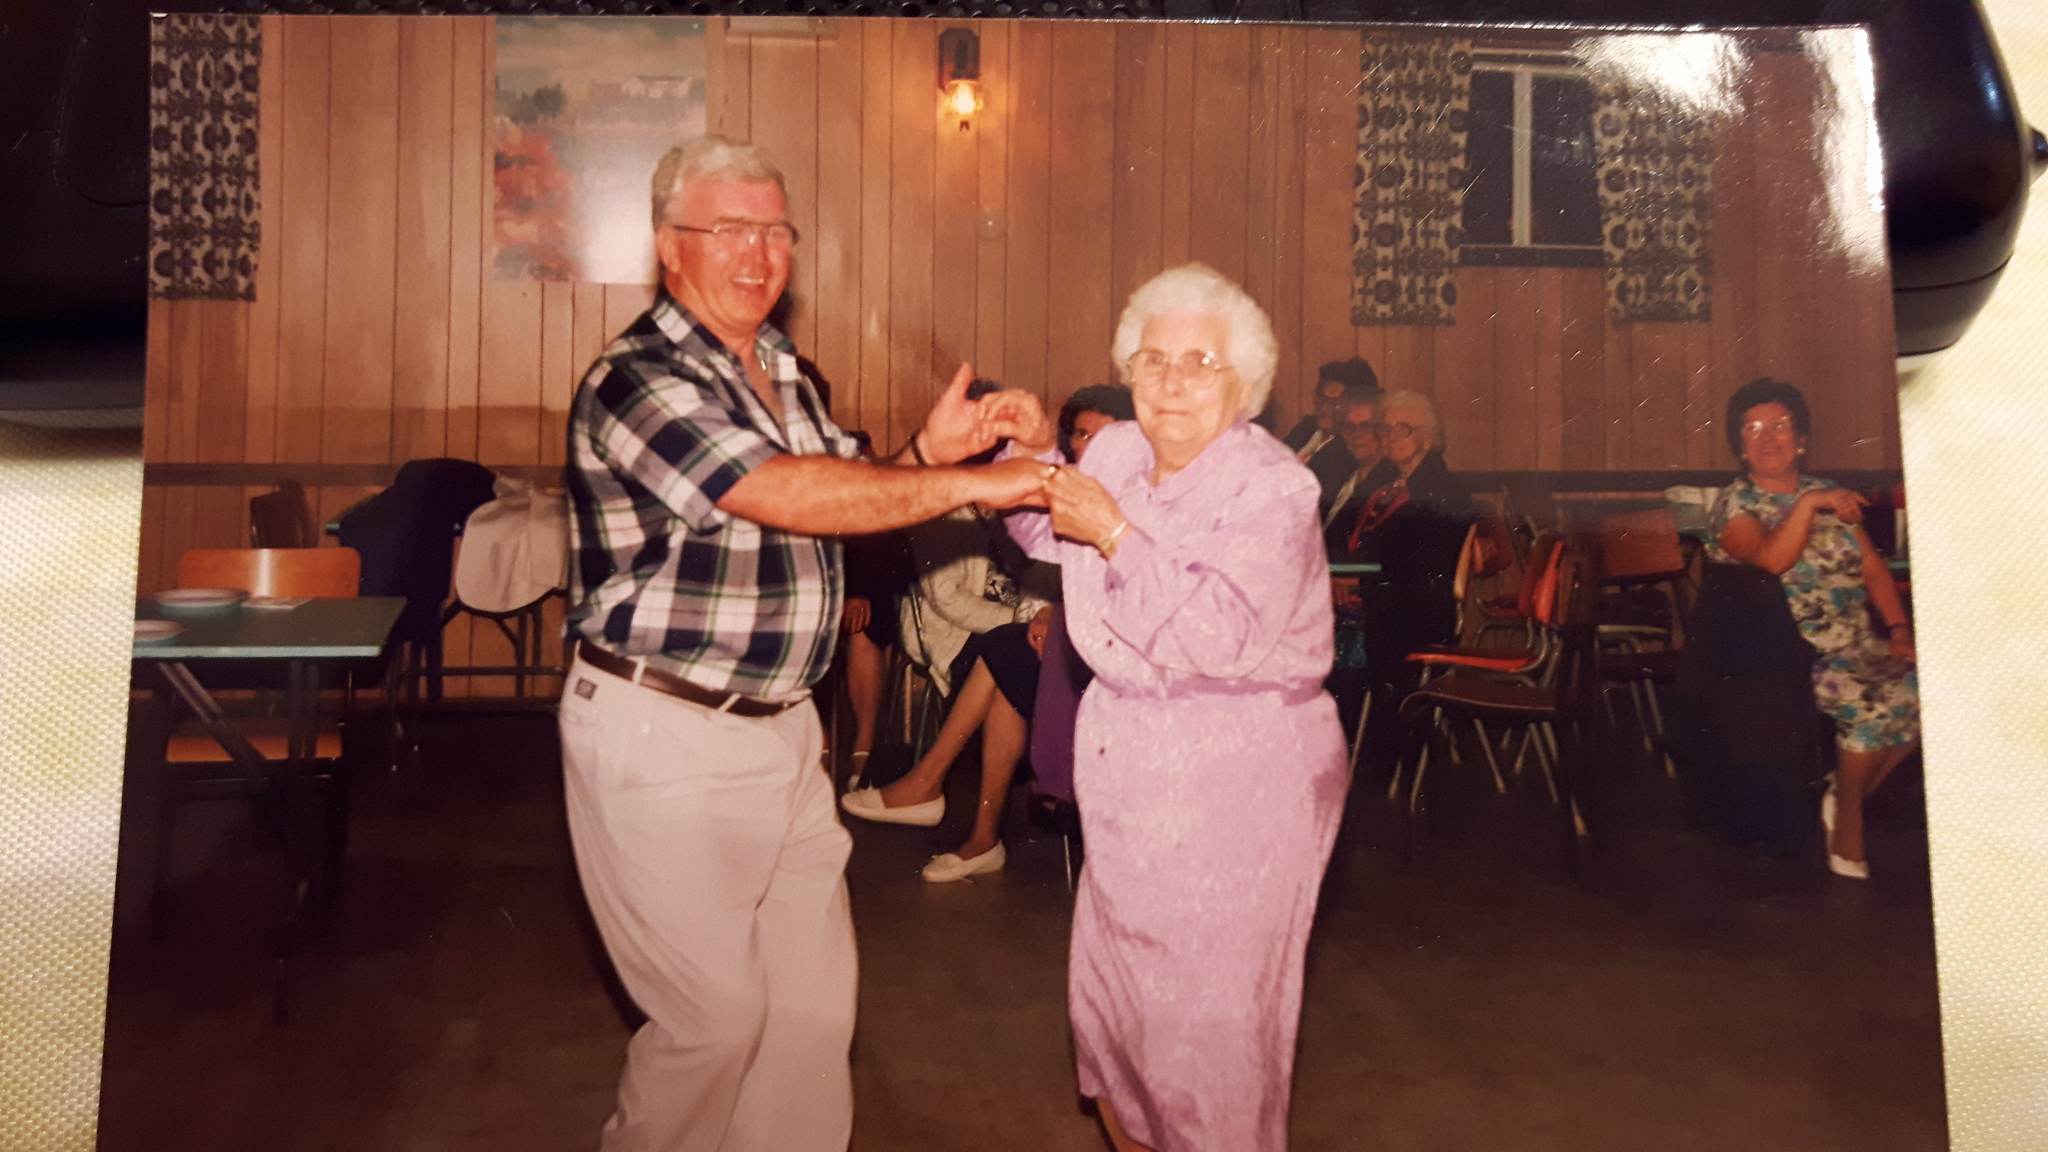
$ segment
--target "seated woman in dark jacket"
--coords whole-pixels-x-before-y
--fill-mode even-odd
[[[1380,572],[1358,576],[1352,606],[1362,637],[1365,669],[1340,673],[1333,685],[1340,697],[1369,684],[1375,695],[1375,709],[1391,708],[1414,686],[1418,673],[1405,657],[1424,646],[1453,641],[1456,617],[1453,587],[1458,558],[1472,514],[1471,492],[1443,461],[1441,426],[1431,399],[1414,391],[1387,392],[1380,405],[1380,429],[1384,458],[1328,520],[1324,538],[1331,564],[1378,564]],[[1388,752],[1395,725],[1374,724],[1374,751]],[[1337,589],[1341,599],[1353,587],[1339,575]]]

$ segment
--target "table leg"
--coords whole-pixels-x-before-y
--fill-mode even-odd
[[[289,889],[277,958],[273,1018],[279,1025],[288,1021],[289,964],[299,945],[311,879],[309,864],[312,842],[309,815],[319,677],[316,663],[293,660],[287,670],[288,752],[282,767],[286,816],[286,850],[290,868]],[[171,690],[190,707],[210,736],[246,771],[258,779],[274,767],[227,720],[217,702],[185,664],[166,661],[156,665]]]
[[[157,663],[158,671],[174,693],[190,707],[205,730],[242,768],[259,777],[267,770],[269,763],[226,718],[218,704],[185,664],[167,661]]]
[[[175,770],[165,756],[159,763],[155,854],[150,905],[150,928],[153,935],[162,936],[168,922],[168,889],[173,856],[177,783],[173,776]],[[150,689],[147,714],[151,732],[161,734],[167,741],[177,722],[178,703],[174,686],[168,677],[159,675]]]
[[[273,1017],[279,1025],[288,1022],[290,965],[302,947],[309,928],[313,897],[323,886],[319,871],[319,840],[313,800],[320,676],[317,663],[297,659],[288,663],[288,754],[284,767],[288,813],[288,858],[290,862],[290,889],[284,937],[278,960]]]
[[[517,616],[514,643],[515,659],[514,664],[519,670],[515,675],[515,697],[523,699],[526,695],[527,676],[525,670],[529,664],[528,653],[528,644],[529,620],[527,612],[522,610]]]

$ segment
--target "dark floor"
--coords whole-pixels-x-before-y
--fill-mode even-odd
[[[1498,798],[1470,765],[1442,802],[1441,826],[1404,866],[1377,781],[1360,779],[1312,941],[1293,1117],[1294,1149],[1922,1150],[1946,1147],[1925,834],[1900,800],[1872,835],[1875,880],[1865,886],[1828,877],[1817,860],[1778,862],[1682,830],[1674,788],[1647,758],[1605,772],[1612,835],[1578,887],[1565,880],[1550,812],[1534,773]],[[171,922],[160,939],[146,931],[154,800],[141,789],[126,804],[101,1122],[103,1150],[557,1150],[595,1147],[629,1029],[581,909],[563,823],[551,718],[529,715],[443,717],[430,725],[422,765],[406,774],[366,773],[357,790],[347,889],[313,951],[297,965],[290,1026],[271,1025],[269,960],[281,860],[246,802],[193,805],[180,816]],[[936,831],[859,825],[850,873],[862,962],[856,1150],[1102,1149],[1075,1099],[1063,1000],[1068,897],[1058,839],[1016,824],[1007,871],[968,883],[930,887],[915,875],[925,856],[957,842],[969,803]],[[954,773],[953,794],[964,802],[976,782],[972,769]]]

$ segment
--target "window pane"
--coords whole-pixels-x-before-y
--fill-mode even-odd
[[[1589,84],[1579,77],[1534,76],[1531,94],[1531,241],[1539,245],[1600,245],[1601,239],[1596,179],[1596,159],[1592,128],[1592,96]]]
[[[1473,72],[1468,141],[1468,165],[1470,179],[1463,206],[1464,239],[1467,244],[1507,244],[1512,242],[1513,163],[1512,159],[1513,79],[1508,73],[1480,70]]]

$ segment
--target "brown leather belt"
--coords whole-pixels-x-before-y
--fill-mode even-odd
[[[578,642],[575,655],[591,667],[645,687],[714,710],[752,718],[777,716],[809,698],[805,695],[786,702],[769,702],[735,693],[717,692],[703,688],[672,674],[650,667],[642,668],[641,661],[621,656],[589,644]]]

